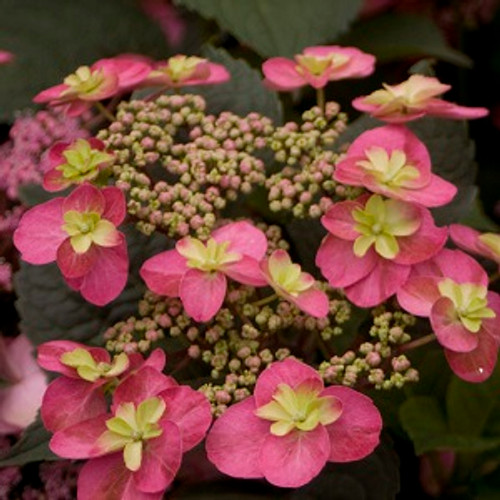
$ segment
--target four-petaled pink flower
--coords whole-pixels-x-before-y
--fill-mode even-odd
[[[458,250],[444,249],[430,261],[415,266],[409,279],[398,291],[397,296],[400,305],[409,312],[418,316],[429,317],[432,328],[439,342],[445,349],[445,355],[453,372],[461,378],[470,382],[482,382],[490,376],[496,364],[500,339],[500,295],[488,290],[488,276],[481,266],[471,257]]]
[[[214,231],[206,243],[191,237],[186,237],[177,242],[175,249],[163,252],[147,260],[141,268],[140,273],[150,290],[158,294],[181,298],[186,313],[196,321],[207,321],[214,317],[221,307],[225,298],[227,286],[226,276],[241,283],[256,286],[263,286],[267,284],[258,265],[267,250],[267,241],[263,232],[246,221],[228,224]]]
[[[85,182],[94,180],[98,177],[101,170],[109,166],[112,162],[114,158],[112,154],[105,152],[105,144],[98,139],[94,138],[87,139],[77,139],[71,143],[63,142],[56,143],[48,152],[48,168],[44,175],[43,182],[43,187],[48,191],[54,192],[62,190],[74,184],[80,184]]]
[[[383,84],[384,88],[376,91],[367,96],[358,97],[352,101],[353,107],[383,121],[394,123],[401,123],[411,121],[427,115],[453,119],[471,119],[485,117],[489,111],[485,108],[460,106],[443,100],[437,97],[450,89],[450,85],[442,84],[437,78],[420,75],[411,75],[409,79],[397,85]]]
[[[259,377],[252,396],[230,407],[214,424],[207,437],[206,448],[209,460],[223,473],[240,478],[265,478],[272,484],[283,487],[298,487],[311,481],[321,470],[327,462],[345,462],[358,460],[370,454],[378,444],[382,425],[380,414],[369,398],[347,387],[335,386],[324,388],[323,381],[314,369],[294,359],[271,364]]]
[[[230,75],[226,68],[221,64],[209,62],[208,60],[194,56],[176,55],[163,62],[157,62],[151,71],[144,85],[156,85],[174,88],[192,85],[206,85],[223,83],[230,79]]]
[[[329,302],[326,294],[315,286],[316,282],[313,276],[308,273],[302,272],[300,265],[292,263],[289,254],[284,250],[279,249],[272,252],[270,256],[261,262],[261,268],[269,284],[275,291],[279,295],[295,305],[302,310],[314,317],[322,318],[327,316],[329,309]]]
[[[76,71],[65,78],[63,83],[49,88],[41,92],[34,97],[33,101],[37,103],[47,103],[51,106],[60,106],[68,116],[78,116],[91,108],[94,103],[129,91],[143,82],[151,70],[151,66],[143,56],[129,55],[122,55],[115,58],[103,59],[98,61],[91,66],[80,66]]]
[[[388,197],[416,203],[429,207],[434,207],[444,205],[451,201],[457,190],[455,186],[431,172],[431,162],[429,154],[424,144],[410,131],[405,126],[389,125],[367,131],[360,135],[350,146],[345,157],[336,165],[334,176],[335,180],[344,184],[364,187],[371,191]]]
[[[86,300],[97,305],[104,305],[115,299],[121,292],[125,286],[128,274],[128,258],[127,247],[124,235],[115,228],[124,221],[126,210],[124,194],[116,187],[107,187],[100,190],[92,185],[85,184],[78,187],[66,198],[58,197],[32,208],[24,214],[14,234],[14,244],[21,253],[22,260],[34,264],[44,264],[56,261],[68,285],[81,293]]]
[[[332,287],[344,288],[346,295],[353,303],[361,307],[370,307],[380,304],[396,292],[408,278],[412,265],[426,260],[434,256],[445,245],[448,229],[436,227],[429,210],[424,207],[393,199],[385,200],[378,194],[369,197],[365,195],[353,201],[346,201],[334,204],[321,219],[322,224],[329,232],[321,244],[316,257],[316,264]]]
[[[369,76],[374,71],[375,57],[365,53],[353,47],[327,46],[306,47],[302,54],[296,55],[294,60],[281,57],[272,58],[264,62],[262,68],[265,78],[264,82],[268,87],[282,91],[290,91],[306,85],[309,85],[317,89],[325,87],[329,81]]]
[[[38,366],[32,354],[32,345],[26,336],[22,334],[10,340],[0,336],[0,379],[2,383],[0,390],[0,435],[20,432],[34,421],[42,400],[42,396],[45,390],[47,383],[45,375]]]
[[[500,266],[500,234],[488,232],[482,233],[472,228],[459,224],[452,224],[449,228],[450,237],[456,245],[462,249],[474,254],[482,256],[492,260]]]
[[[212,419],[209,402],[204,395],[186,386],[179,386],[175,380],[148,366],[140,369],[120,383],[114,392],[111,413],[104,413],[56,432],[50,442],[50,449],[61,457],[79,459],[90,459],[81,470],[78,480],[78,499],[83,500],[93,500],[99,498],[108,498],[130,500],[142,499],[153,500],[163,498],[163,493],[173,480],[180,466],[183,453],[191,449],[203,439]]]

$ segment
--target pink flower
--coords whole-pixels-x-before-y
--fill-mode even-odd
[[[14,244],[21,253],[22,260],[34,264],[44,264],[56,261],[65,279],[70,287],[80,292],[86,300],[97,305],[104,305],[115,299],[121,292],[125,286],[128,274],[128,257],[125,236],[115,228],[123,222],[126,212],[124,194],[116,187],[107,187],[100,190],[88,184],[77,187],[67,198],[59,197],[34,207],[24,214],[14,234]]]
[[[112,163],[113,159],[113,155],[105,152],[105,144],[98,139],[92,138],[88,139],[78,139],[70,143],[66,142],[60,142],[55,144],[48,152],[48,170],[44,173],[43,186],[47,191],[57,191],[62,190],[74,184],[79,184],[96,179],[101,171]]]
[[[104,59],[98,61],[91,66],[81,66],[72,74],[66,77],[63,83],[45,90],[36,95],[33,101],[37,103],[47,103],[51,106],[62,106],[68,116],[78,116],[92,107],[93,103],[131,90],[143,82],[151,70],[151,65],[148,59],[142,56],[126,54],[114,58]]]
[[[140,274],[150,290],[158,294],[173,297],[180,297],[187,314],[197,321],[208,321],[218,312],[222,305],[226,294],[227,284],[226,276],[241,283],[256,286],[263,286],[267,284],[258,265],[267,250],[267,241],[264,233],[246,221],[228,224],[214,231],[206,243],[191,237],[186,237],[177,242],[175,249],[163,252],[147,260],[141,268]]]
[[[461,378],[470,382],[482,382],[490,376],[496,364],[500,338],[500,295],[488,290],[488,277],[482,267],[472,258],[458,250],[444,249],[430,261],[415,266],[409,279],[398,291],[397,296],[399,302],[404,309],[418,316],[429,317],[433,329],[439,342],[445,349],[445,354],[452,371]]]
[[[44,343],[38,349],[38,365],[47,370],[57,372],[63,375],[51,382],[44,394],[41,410],[42,420],[46,428],[54,432],[107,412],[107,406],[105,395],[105,390],[132,373],[147,366],[161,372],[165,365],[165,353],[160,349],[155,349],[145,362],[141,355],[136,353],[129,355],[121,353],[111,358],[108,352],[103,348],[91,347],[74,342],[61,340]]]
[[[222,83],[230,79],[230,74],[223,65],[209,62],[208,60],[193,56],[176,55],[163,62],[158,62],[150,73],[144,85],[155,85],[175,88],[192,85],[205,85]]]
[[[385,200],[379,195],[373,195],[334,204],[322,218],[322,223],[329,232],[321,244],[316,257],[316,264],[332,287],[343,288],[349,300],[361,307],[371,307],[381,303],[395,293],[406,281],[413,265],[431,258],[444,246],[447,236],[447,229],[436,227],[429,210],[424,207],[397,200]]]
[[[455,186],[432,173],[430,156],[425,146],[413,133],[403,126],[389,125],[370,130],[363,133],[350,145],[346,156],[336,166],[333,179],[344,184],[365,187],[371,191],[388,197],[432,207],[444,205],[451,201],[457,190]]]
[[[450,236],[454,243],[461,248],[471,253],[485,257],[494,261],[500,266],[500,235],[495,233],[481,233],[478,231],[469,227],[459,224],[454,224],[449,227]]]
[[[32,346],[26,335],[20,335],[12,339],[5,339],[0,336],[0,379],[3,383],[0,389],[0,435],[20,432],[34,421],[42,400],[42,396],[47,385],[45,374],[39,368],[32,354]]]
[[[329,81],[333,81],[350,78],[358,78],[367,76],[374,72],[375,57],[365,53],[353,47],[327,46],[315,46],[304,49],[303,53],[295,56],[295,60],[279,57],[272,58],[264,62],[262,69],[265,77],[264,83],[271,88],[282,91],[290,91],[303,86],[309,85],[317,89],[325,87]]]
[[[0,50],[0,64],[6,64],[12,62],[13,58],[14,60],[14,55],[8,51]]]
[[[453,119],[469,119],[485,117],[489,111],[485,108],[466,107],[447,102],[436,97],[451,89],[449,85],[443,84],[435,78],[416,74],[411,76],[407,80],[395,86],[383,84],[384,88],[376,91],[369,95],[357,98],[352,103],[353,107],[383,121],[394,123],[401,123],[411,121],[427,115]]]
[[[169,0],[140,0],[141,7],[150,18],[158,23],[168,42],[172,46],[176,46],[180,45],[184,38],[188,27],[186,22],[178,10],[171,4]]]
[[[322,291],[317,289],[315,285],[316,282],[312,275],[301,271],[300,265],[292,263],[289,254],[284,250],[279,249],[274,251],[268,258],[261,262],[261,268],[269,284],[275,291],[278,295],[295,304],[298,308],[315,317],[321,318],[326,317],[329,311],[329,303],[327,295]]]
[[[327,462],[347,462],[361,459],[370,454],[378,444],[382,421],[378,411],[369,398],[347,387],[335,386],[324,388],[323,381],[314,369],[294,359],[271,364],[260,376],[255,387],[254,395],[230,407],[214,424],[207,437],[206,448],[209,460],[223,473],[240,478],[265,478],[272,484],[283,487],[299,487],[311,481],[321,470]]]
[[[118,386],[114,393],[111,413],[105,413],[56,432],[50,442],[50,449],[58,455],[67,458],[90,459],[81,470],[78,481],[78,499],[91,500],[98,498],[118,498],[126,500],[145,499],[160,499],[173,480],[179,468],[183,453],[191,449],[203,439],[211,421],[210,405],[202,394],[186,386],[180,386],[170,377],[165,376],[153,368],[147,366],[129,377]]]

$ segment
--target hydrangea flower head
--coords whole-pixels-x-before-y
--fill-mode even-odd
[[[101,190],[88,184],[77,187],[67,198],[58,197],[34,207],[24,214],[14,234],[14,243],[22,255],[22,259],[33,264],[44,264],[56,261],[69,286],[80,291],[85,299],[96,305],[104,305],[117,297],[125,286],[128,274],[128,258],[126,242],[123,234],[115,228],[124,221],[125,214],[125,201],[123,193],[116,187],[108,187]]]
[[[336,166],[333,179],[348,185],[363,186],[373,192],[392,198],[415,203],[430,207],[440,206],[449,203],[455,195],[457,190],[455,186],[431,172],[431,163],[429,154],[423,143],[410,131],[406,127],[395,125],[390,125],[369,130],[363,133],[351,144],[346,155]]]
[[[374,71],[375,57],[365,53],[353,47],[327,46],[315,46],[304,49],[303,53],[295,56],[295,60],[280,57],[272,58],[264,62],[262,69],[265,77],[265,84],[271,88],[282,91],[290,91],[308,84],[316,89],[325,87],[329,81],[339,80],[349,78],[358,78],[367,76]]]
[[[411,75],[408,80],[396,85],[383,84],[383,89],[378,90],[367,96],[356,98],[352,103],[355,108],[381,120],[392,123],[401,123],[411,121],[427,115],[453,119],[471,119],[485,117],[489,111],[485,108],[460,106],[443,100],[438,97],[451,88],[449,85],[443,84],[433,77],[418,75]]]
[[[241,283],[257,286],[265,286],[266,282],[259,267],[259,262],[263,257],[267,248],[267,241],[264,233],[249,223],[243,221],[228,224],[214,231],[208,241],[204,242],[192,237],[185,237],[176,244],[176,248],[159,254],[147,260],[141,268],[140,273],[149,288],[157,294],[180,298],[187,314],[197,321],[208,321],[219,311],[225,298],[227,286],[226,276]]]
[[[384,200],[380,195],[373,195],[334,204],[322,218],[322,223],[329,233],[323,241],[316,255],[316,263],[332,287],[343,287],[349,300],[361,307],[370,307],[381,303],[397,291],[408,278],[412,265],[427,260],[436,254],[444,246],[447,235],[447,228],[437,228],[428,209],[424,207],[393,199]]]
[[[284,361],[273,363],[258,378],[253,396],[231,406],[214,424],[207,437],[206,446],[208,458],[220,471],[233,477],[248,478],[264,478],[275,485],[283,487],[299,487],[311,481],[321,470],[327,462],[346,462],[360,459],[371,453],[378,444],[382,423],[380,414],[369,398],[347,387],[333,386],[325,388],[317,372],[309,366],[291,358]]]
[[[438,341],[444,347],[446,357],[452,370],[460,377],[470,382],[482,382],[490,376],[496,363],[500,339],[500,295],[488,290],[488,277],[482,267],[472,258],[462,252],[444,249],[429,262],[415,266],[410,277],[397,293],[398,300],[402,307],[413,314],[429,318]]]
[[[61,142],[54,145],[48,152],[48,169],[44,175],[43,182],[44,188],[48,191],[57,191],[62,190],[74,184],[79,184],[90,181],[95,180],[98,176],[102,169],[110,165],[113,160],[113,155],[104,151],[105,147],[103,142],[94,138],[87,139],[78,139],[70,143]]]
[[[293,303],[302,310],[315,317],[321,318],[327,316],[329,309],[329,304],[327,295],[315,286],[316,280],[308,273],[302,272],[300,265],[292,262],[288,253],[284,250],[279,249],[274,251],[270,256],[261,263],[261,267],[268,282],[278,295]]]
[[[149,74],[146,85],[159,85],[173,88],[191,85],[202,85],[222,83],[230,79],[230,74],[223,65],[209,62],[208,60],[194,56],[177,55],[170,58],[165,62],[158,62]]]

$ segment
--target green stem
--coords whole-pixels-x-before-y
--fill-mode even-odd
[[[325,113],[325,93],[324,88],[317,88],[316,91],[317,104],[323,114]]]
[[[419,338],[412,341],[401,346],[399,349],[400,352],[405,352],[417,348],[433,341],[436,339],[436,334],[432,333]]]
[[[272,302],[278,298],[278,296],[275,292],[274,294],[259,300],[251,303],[252,306],[259,307],[267,304],[271,302]]]
[[[114,115],[99,101],[96,101],[94,104],[98,110],[108,121],[112,122],[116,121],[116,119]]]

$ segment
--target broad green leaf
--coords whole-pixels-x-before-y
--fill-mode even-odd
[[[120,296],[108,306],[98,307],[86,302],[79,293],[73,291],[67,286],[55,264],[36,266],[21,262],[21,268],[15,277],[15,288],[19,298],[16,305],[21,318],[21,328],[35,345],[51,340],[68,339],[80,342],[102,342],[101,335],[107,327],[136,313],[138,300],[142,297],[145,287],[138,275],[139,268],[148,257],[166,248],[165,238],[161,236],[146,237],[128,226],[126,232],[131,263],[131,270],[127,286]]]
[[[136,0],[52,0],[48,1],[28,0],[3,0],[1,5],[0,30],[0,47],[13,53],[15,57],[13,63],[0,67],[0,118],[9,119],[14,111],[32,105],[32,99],[39,91],[62,82],[63,78],[81,65],[88,65],[101,58],[128,52],[142,53],[155,57],[165,57],[167,49],[164,37],[159,28],[142,13]]]
[[[31,462],[53,460],[60,459],[48,449],[48,442],[53,434],[46,430],[38,416],[34,423],[25,429],[19,441],[11,448],[7,454],[0,456],[0,467],[15,466],[23,465]]]
[[[234,59],[225,49],[217,49],[211,46],[205,46],[202,51],[203,55],[213,62],[219,63],[225,66],[231,74],[231,79],[227,82],[219,85],[201,86],[191,87],[189,91],[203,96],[207,103],[207,113],[218,114],[224,111],[230,111],[243,117],[252,112],[257,112],[272,119],[275,125],[282,124],[282,107],[277,93],[264,87],[262,83],[262,77],[259,71],[251,68],[247,62],[241,59]]]
[[[350,31],[339,40],[342,45],[352,45],[375,55],[379,63],[413,57],[429,56],[461,66],[468,67],[472,66],[472,61],[464,54],[450,47],[447,43],[442,33],[436,24],[426,17],[410,14],[386,14],[356,23]]]
[[[250,46],[263,57],[278,56],[291,57],[307,46],[327,43],[335,39],[349,27],[350,22],[354,20],[362,3],[361,0],[234,0],[176,0],[176,4],[195,11],[205,18],[215,20],[221,28],[232,34],[243,44]]]

